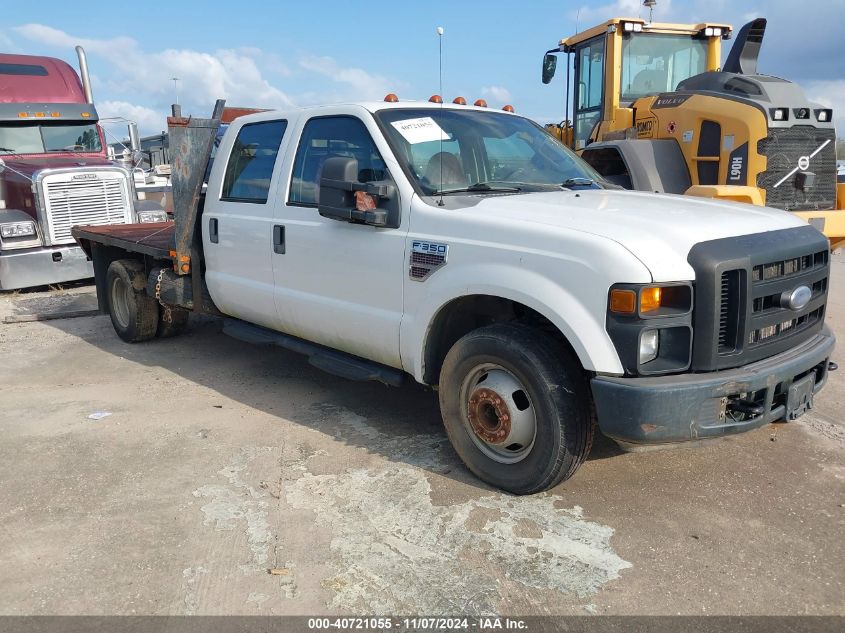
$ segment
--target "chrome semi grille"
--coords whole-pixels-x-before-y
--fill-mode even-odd
[[[128,180],[122,171],[81,171],[50,174],[43,177],[42,184],[45,230],[51,244],[71,243],[75,240],[71,235],[71,227],[77,225],[91,225],[122,224],[132,222],[132,207],[129,195]]]
[[[766,205],[789,211],[834,209],[836,202],[836,167],[835,132],[832,128],[821,129],[810,126],[794,126],[790,128],[771,128],[767,137],[758,142],[758,153],[767,157],[767,169],[757,177],[757,186],[766,191]],[[801,171],[814,173],[814,180],[811,186],[802,185]]]

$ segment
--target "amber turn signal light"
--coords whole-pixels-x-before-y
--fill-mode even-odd
[[[633,290],[621,289],[613,289],[610,294],[609,308],[611,312],[622,314],[634,314],[636,311],[636,294]]]
[[[653,312],[657,310],[661,307],[662,291],[662,287],[649,287],[642,289],[640,297],[640,311],[643,313]]]

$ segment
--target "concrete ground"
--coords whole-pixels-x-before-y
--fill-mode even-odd
[[[203,320],[180,338],[131,346],[117,339],[107,316],[0,325],[0,614],[589,614],[845,614],[845,425],[845,370],[833,374],[814,411],[794,423],[774,425],[700,447],[624,455],[602,438],[577,476],[548,493],[519,499],[488,488],[468,473],[452,452],[440,423],[436,394],[414,385],[398,389],[351,382],[319,372],[294,353],[248,346],[221,334],[218,320]],[[61,292],[0,295],[0,316],[69,304],[76,310],[92,304],[90,286]],[[835,256],[829,322],[845,342],[845,257]]]

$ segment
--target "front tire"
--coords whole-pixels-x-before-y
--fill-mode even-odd
[[[478,329],[464,336],[448,352],[441,370],[439,386],[441,412],[449,438],[457,453],[472,472],[485,482],[515,494],[533,494],[552,487],[572,476],[587,456],[592,444],[595,425],[588,383],[579,362],[570,351],[539,330],[516,324],[498,324]]]
[[[125,259],[113,261],[108,268],[106,284],[108,308],[113,326],[119,337],[126,342],[133,343],[149,340],[156,335],[159,318],[158,305],[154,298],[148,296],[145,291],[146,277],[143,262]]]

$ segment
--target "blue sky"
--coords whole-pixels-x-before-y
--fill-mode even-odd
[[[582,29],[616,15],[648,15],[639,0],[585,2],[505,1],[350,2],[186,1],[172,3],[89,1],[83,4],[43,0],[36,3],[7,2],[0,34],[0,51],[52,55],[76,64],[73,44],[86,46],[100,116],[121,116],[138,121],[145,135],[163,129],[168,108],[177,94],[171,77],[180,77],[176,87],[185,112],[207,117],[215,97],[226,97],[230,105],[279,107],[366,98],[381,99],[386,92],[395,92],[403,99],[426,99],[437,90],[437,26],[444,26],[444,95],[486,98],[491,105],[513,104],[518,111],[543,122],[564,118],[563,81],[544,86],[539,79],[542,53],[576,30],[576,19]],[[841,43],[845,12],[845,0],[692,1],[688,0],[658,0],[655,21],[724,21],[738,27],[752,17],[767,16],[769,24],[760,61],[761,71],[799,82],[811,98],[835,107],[841,136],[845,136],[845,47]]]

